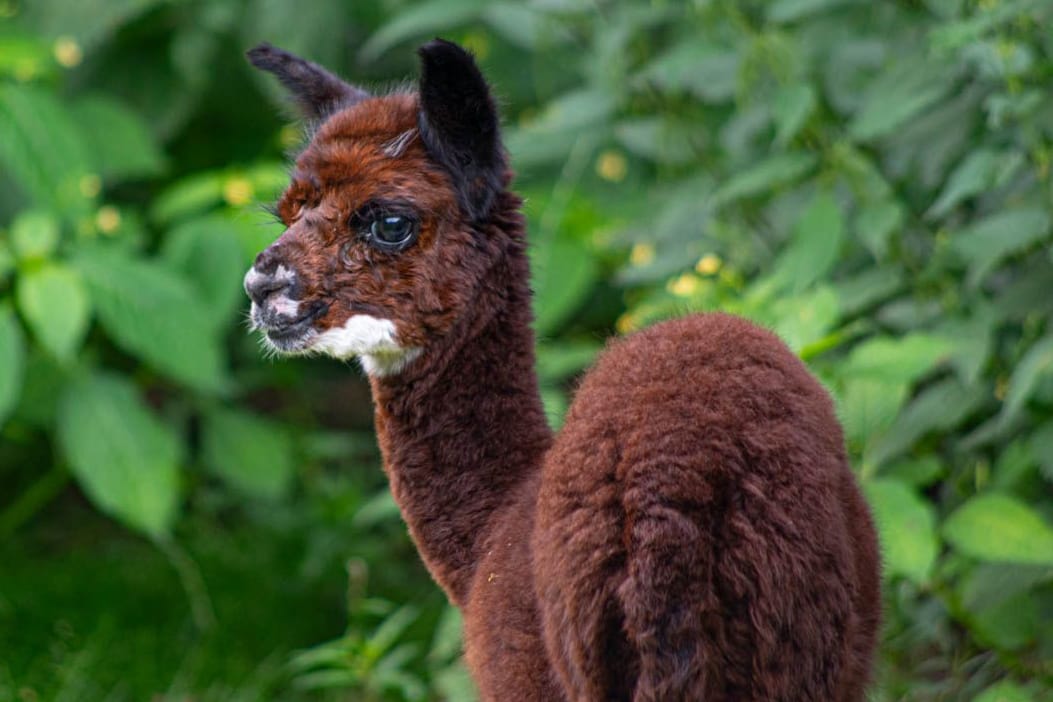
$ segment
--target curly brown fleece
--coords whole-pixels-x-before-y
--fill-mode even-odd
[[[631,700],[635,702],[855,702],[864,698],[879,620],[879,560],[872,522],[845,457],[842,434],[829,397],[805,367],[774,335],[742,319],[715,313],[666,322],[611,344],[581,383],[558,437],[546,425],[536,378],[525,231],[500,142],[493,99],[470,55],[446,41],[423,46],[421,91],[373,98],[307,62],[267,46],[249,53],[255,64],[277,74],[320,128],[297,162],[293,185],[278,208],[290,229],[256,261],[260,276],[284,266],[296,276],[295,300],[313,315],[295,321],[322,332],[363,311],[396,324],[399,341],[422,352],[398,372],[371,376],[383,467],[425,564],[465,617],[466,658],[484,700],[536,702]],[[380,255],[346,231],[346,223],[380,193],[417,212],[421,236],[404,252]],[[393,153],[390,144],[420,134]]]

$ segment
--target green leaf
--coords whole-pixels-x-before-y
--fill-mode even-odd
[[[886,135],[941,99],[955,86],[953,65],[930,59],[905,59],[891,66],[874,81],[867,91],[862,105],[849,126],[850,135],[856,140],[869,141]]]
[[[35,86],[0,84],[0,164],[37,204],[60,214],[74,224],[90,210],[90,200],[81,191],[82,180],[89,172],[89,163],[82,134],[69,112],[54,95]]]
[[[207,303],[204,308],[214,327],[218,329],[229,322],[233,313],[242,305],[245,299],[242,287],[242,279],[245,269],[237,228],[226,218],[212,216],[192,220],[177,226],[169,232],[165,239],[161,254],[164,261],[187,280],[194,284],[194,291],[198,298]]]
[[[679,43],[647,64],[633,79],[634,83],[656,87],[666,92],[688,91],[704,102],[715,104],[727,102],[734,97],[737,85],[740,60],[738,53],[693,38]]]
[[[768,323],[780,338],[796,353],[800,354],[804,348],[824,337],[834,326],[841,311],[837,295],[831,287],[826,285],[820,285],[800,295],[780,297],[770,304],[771,319]]]
[[[179,490],[180,443],[175,433],[146,407],[129,381],[118,376],[99,374],[83,378],[70,385],[61,403],[58,419],[58,439],[75,477],[90,499],[102,510],[131,528],[153,537],[159,537],[168,533],[177,513]]]
[[[19,213],[12,224],[11,231],[11,243],[17,258],[24,260],[48,258],[57,248],[60,237],[60,229],[58,221],[48,211],[38,210],[30,210]]]
[[[951,242],[951,248],[969,263],[968,285],[975,286],[1005,258],[1042,240],[1049,234],[1051,221],[1048,213],[1038,208],[1022,208],[993,214],[958,232]]]
[[[1039,464],[1041,472],[1048,482],[1053,483],[1053,418],[1037,429],[1030,438],[1029,444],[1032,455]]]
[[[881,378],[865,377],[851,377],[845,381],[843,390],[840,394],[839,412],[847,440],[852,444],[861,446],[873,440],[887,430],[895,419],[908,393],[908,386],[902,382],[896,383]]]
[[[994,180],[999,160],[999,153],[989,149],[980,149],[969,154],[966,158],[951,174],[946,185],[938,198],[926,213],[926,217],[935,219],[943,217],[962,201],[985,190]]]
[[[926,487],[934,483],[945,475],[947,470],[937,457],[932,455],[928,455],[913,459],[907,459],[896,462],[882,469],[880,474],[882,478],[894,479],[918,488]]]
[[[1053,334],[1044,337],[1032,345],[1016,365],[1006,393],[1002,414],[1002,423],[1007,423],[1017,416],[1042,380],[1053,373]]]
[[[435,35],[478,18],[487,6],[486,0],[430,0],[405,9],[396,14],[393,19],[379,28],[360,49],[360,56],[363,61],[372,61],[394,45],[412,38],[428,35]]]
[[[159,149],[152,134],[140,116],[111,98],[102,96],[92,96],[78,100],[72,107],[72,114],[84,133],[93,169],[105,178],[124,179],[157,175],[163,172],[166,166],[165,158]]]
[[[0,75],[13,77],[20,80],[27,80],[52,77],[57,68],[50,45],[41,38],[30,34],[12,33],[8,27],[0,36]]]
[[[796,83],[781,88],[775,97],[773,112],[776,128],[775,144],[784,146],[792,140],[804,125],[817,106],[817,97],[814,89],[809,83]]]
[[[1008,495],[992,493],[974,497],[954,512],[946,521],[943,529],[945,537],[959,552],[982,561],[1008,562],[1041,565],[1053,565],[1053,529],[1031,507]]]
[[[21,328],[9,305],[0,302],[0,427],[2,427],[9,414],[18,403],[22,388],[25,363],[25,346]]]
[[[987,688],[973,699],[973,702],[1033,702],[1034,698],[1026,689],[1010,681],[1002,681]]]
[[[572,375],[579,372],[594,361],[602,347],[599,343],[592,341],[563,341],[563,342],[539,345],[537,351],[538,376],[544,382],[554,383],[563,380]]]
[[[17,282],[17,301],[19,310],[41,345],[63,363],[70,362],[79,348],[87,330],[90,319],[90,306],[88,294],[81,276],[74,270],[61,263],[50,263],[38,268],[32,269],[21,274]]]
[[[732,177],[712,195],[711,205],[719,206],[741,199],[759,195],[786,184],[794,182],[812,170],[817,163],[817,158],[814,154],[806,152],[796,152],[773,156],[766,159]]]
[[[928,386],[907,405],[890,428],[882,434],[873,436],[866,453],[866,460],[879,466],[889,459],[906,451],[927,432],[954,428],[987,400],[987,394],[984,386],[965,386],[952,377]]]
[[[767,7],[767,18],[769,22],[783,23],[792,22],[813,14],[846,5],[855,4],[860,4],[860,0],[776,0]]]
[[[903,576],[920,585],[926,583],[930,576],[939,548],[939,542],[936,530],[936,518],[934,508],[908,486],[896,480],[878,479],[865,482],[863,488],[871,506],[878,529],[883,555],[885,577]]]
[[[127,351],[139,356],[162,372],[200,391],[216,393],[225,390],[226,380],[220,346],[209,313],[186,281],[165,267],[149,261],[133,259],[122,253],[97,251],[80,256],[75,263],[90,287],[100,321],[114,341]]]
[[[214,472],[236,488],[250,495],[266,499],[277,499],[288,494],[294,473],[292,438],[281,425],[238,410],[215,408],[205,414],[203,426],[202,453],[205,464]]]
[[[822,191],[816,195],[795,224],[790,244],[780,255],[775,263],[774,279],[794,293],[800,292],[827,274],[837,260],[843,237],[843,219],[840,208],[830,193]]]
[[[598,272],[595,260],[588,248],[578,240],[567,236],[553,234],[542,241],[536,241],[530,249],[532,281],[534,293],[535,328],[539,336],[544,337],[555,332],[563,321],[582,304],[597,280]]]
[[[920,333],[913,333],[897,338],[885,336],[874,337],[854,347],[841,371],[842,377],[867,377],[908,384],[912,383],[927,372],[938,362],[946,358],[951,350],[951,343],[944,338]]]
[[[890,236],[901,227],[904,219],[904,210],[900,204],[891,200],[886,200],[867,205],[860,210],[855,222],[856,235],[869,250],[875,258],[880,261],[884,260],[888,249],[888,243]]]

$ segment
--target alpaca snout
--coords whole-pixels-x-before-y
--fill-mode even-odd
[[[266,330],[286,328],[301,320],[301,302],[298,298],[296,274],[291,270],[283,265],[274,266],[270,271],[261,271],[257,264],[247,272],[244,279],[244,288],[252,303],[250,314],[254,327]]]

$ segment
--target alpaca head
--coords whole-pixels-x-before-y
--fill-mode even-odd
[[[257,257],[245,278],[245,288],[252,301],[251,318],[270,348],[284,354],[320,353],[342,358],[358,356],[370,375],[395,374],[445,334],[466,313],[503,242],[487,223],[507,177],[496,108],[485,81],[469,53],[449,42],[435,40],[420,48],[421,72],[418,90],[375,97],[346,83],[316,65],[268,45],[260,45],[247,54],[254,66],[275,74],[291,94],[314,133],[294,164],[290,184],[278,202],[277,212],[286,228],[282,235]]]

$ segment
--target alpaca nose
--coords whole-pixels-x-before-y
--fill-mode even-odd
[[[244,281],[244,288],[250,299],[261,307],[267,298],[274,293],[282,291],[291,291],[294,282],[292,272],[279,265],[274,271],[267,273],[262,273],[255,266],[247,272]]]
[[[292,287],[292,281],[288,279],[282,279],[273,274],[268,275],[257,272],[256,268],[250,268],[249,273],[245,274],[245,293],[249,294],[249,298],[259,306],[270,295],[286,288]]]

